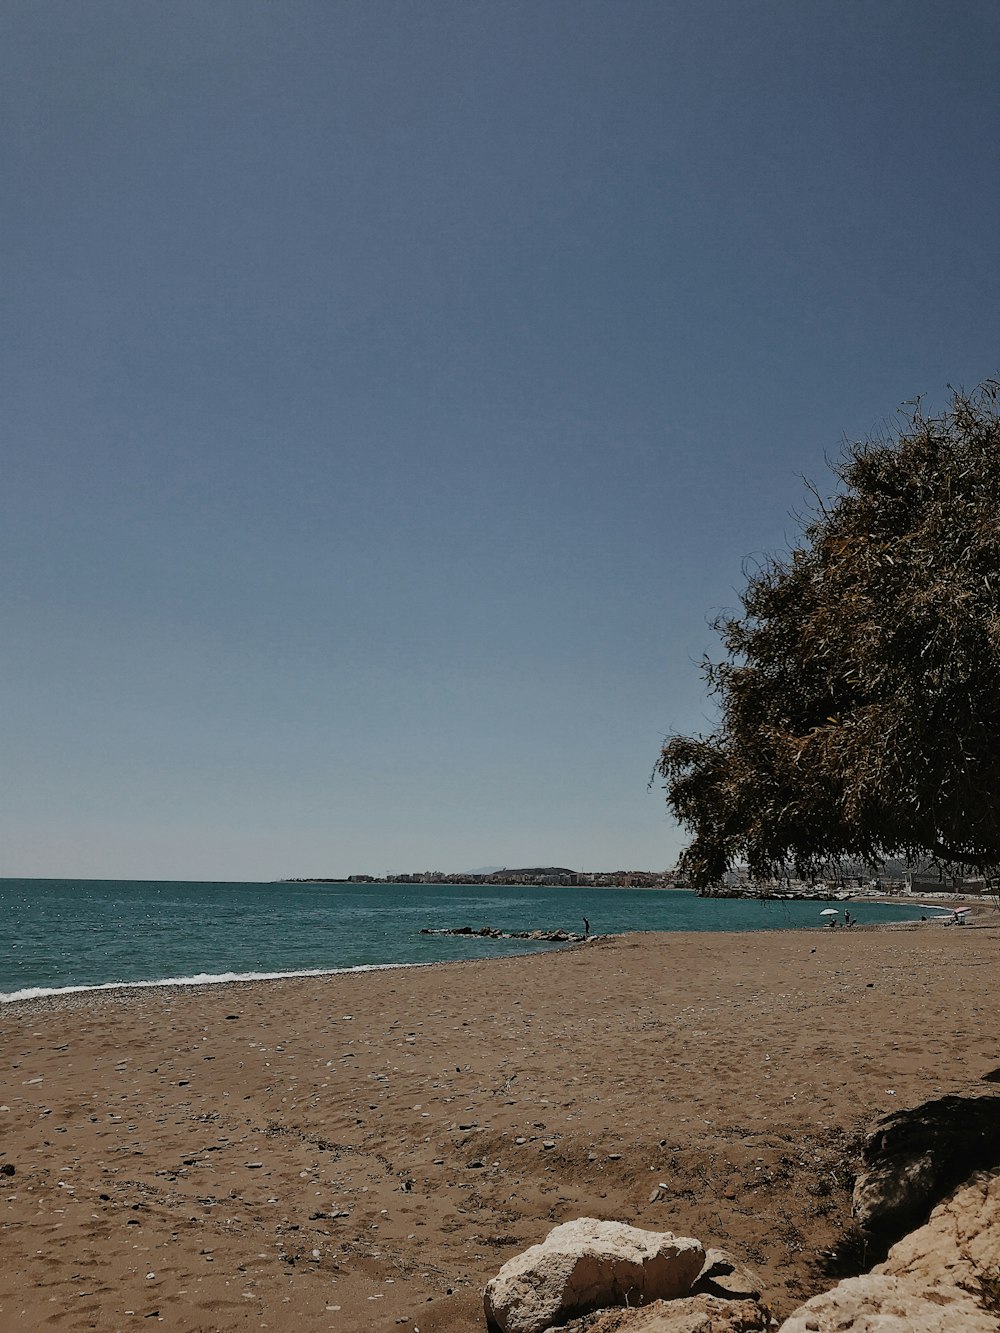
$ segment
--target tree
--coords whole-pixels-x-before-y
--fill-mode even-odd
[[[843,486],[828,504],[820,500],[802,530],[804,541],[786,557],[769,559],[749,577],[740,613],[714,622],[725,646],[725,660],[703,662],[704,677],[719,706],[720,723],[711,735],[667,738],[655,771],[664,778],[668,806],[694,836],[679,863],[697,888],[717,882],[729,867],[742,862],[758,880],[793,873],[809,879],[848,859],[875,867],[892,855],[985,873],[1000,862],[1000,384],[990,380],[972,395],[955,393],[947,412],[927,419],[913,406],[897,438],[853,444],[833,470]]]

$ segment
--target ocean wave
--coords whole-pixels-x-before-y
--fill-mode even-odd
[[[337,975],[349,973],[390,970],[405,968],[435,966],[435,963],[401,963],[364,964],[345,967],[266,972],[229,972],[218,974],[205,973],[187,976],[127,981],[119,980],[101,983],[47,987],[30,987],[11,992],[0,992],[0,1004],[94,992],[173,987],[201,986],[243,982]]]

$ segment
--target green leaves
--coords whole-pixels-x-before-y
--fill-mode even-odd
[[[926,420],[916,408],[897,440],[858,443],[835,470],[846,489],[805,524],[802,544],[787,560],[771,560],[751,575],[742,597],[743,614],[716,623],[727,655],[702,667],[706,683],[720,704],[720,726],[710,737],[669,737],[657,763],[672,811],[694,836],[681,861],[696,886],[714,882],[737,861],[763,879],[788,872],[809,876],[844,858],[876,864],[889,857],[945,856],[980,871],[1000,863],[1000,421],[996,410],[1000,384],[990,381],[972,396],[955,394],[949,412]]]

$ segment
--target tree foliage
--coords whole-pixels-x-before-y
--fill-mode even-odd
[[[846,859],[877,865],[889,857],[925,858],[984,872],[1000,864],[1000,426],[997,382],[988,382],[971,396],[956,392],[946,413],[927,419],[916,405],[896,438],[852,445],[834,470],[843,488],[804,523],[802,544],[785,558],[770,559],[749,578],[740,613],[717,620],[726,658],[703,663],[705,678],[719,705],[720,723],[712,735],[668,738],[655,770],[665,779],[668,806],[694,836],[680,863],[697,887],[717,882],[731,865],[744,862],[756,879],[794,873],[809,878]]]

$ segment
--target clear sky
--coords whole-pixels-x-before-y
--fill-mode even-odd
[[[664,734],[711,726],[697,661],[716,646],[708,619],[736,602],[744,559],[790,541],[806,475],[827,487],[826,455],[882,426],[904,400],[925,393],[933,406],[999,370],[1000,8],[991,0],[447,0],[170,0],[8,0],[0,13],[2,335],[0,875],[240,879],[549,863],[599,869],[669,867],[683,843],[649,777]]]

